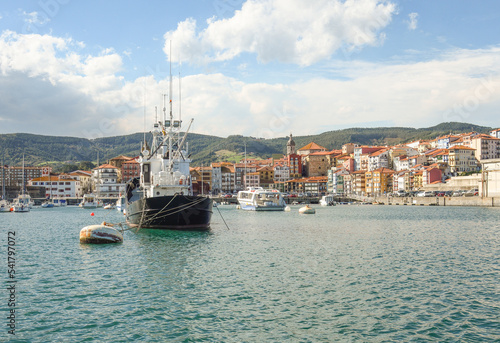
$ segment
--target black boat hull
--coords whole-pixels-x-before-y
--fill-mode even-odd
[[[212,214],[212,208],[213,202],[210,198],[197,196],[192,196],[177,195],[173,196],[164,196],[149,198],[142,198],[127,204],[126,212],[127,220],[127,224],[132,227],[174,230],[184,230],[201,231],[210,229],[210,222]]]

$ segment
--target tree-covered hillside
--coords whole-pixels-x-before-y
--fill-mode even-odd
[[[5,164],[14,165],[20,165],[24,154],[27,165],[43,165],[50,163],[56,171],[61,170],[66,164],[76,165],[80,162],[85,161],[97,162],[98,155],[101,163],[119,155],[134,156],[139,155],[140,145],[144,138],[143,133],[120,136],[91,139],[69,137],[47,136],[21,133],[0,135],[0,158],[4,158]],[[385,128],[353,128],[326,132],[318,135],[293,137],[298,149],[312,141],[328,149],[339,149],[344,143],[354,143],[362,145],[392,145],[420,139],[433,139],[440,136],[452,133],[460,133],[474,131],[484,133],[488,133],[492,128],[463,123],[443,123],[433,127],[420,129],[399,127]],[[190,154],[193,161],[192,165],[200,165],[224,159],[228,152],[243,155],[246,146],[248,156],[267,158],[274,154],[284,154],[288,137],[264,139],[236,135],[225,138],[189,133],[187,139]],[[146,138],[149,143],[151,135],[147,133]],[[220,154],[220,152],[225,150],[226,154]]]

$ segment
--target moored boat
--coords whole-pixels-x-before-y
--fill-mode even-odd
[[[323,195],[319,202],[321,206],[333,206],[335,205],[335,201],[333,195],[325,195],[324,197]]]
[[[66,199],[58,198],[53,198],[52,201],[54,205],[54,207],[63,207],[67,206],[67,201]]]
[[[262,211],[282,211],[286,208],[286,204],[281,194],[278,190],[266,190],[261,187],[247,187],[247,190],[238,192],[237,199],[241,209],[245,210]]]
[[[170,79],[170,110],[167,118],[165,98],[163,95],[163,119],[155,121],[152,132],[153,138],[151,146],[144,140],[138,160],[140,167],[140,177],[132,179],[127,185],[127,199],[126,214],[127,224],[132,227],[143,228],[183,230],[208,230],[210,226],[213,202],[208,196],[193,196],[192,185],[189,168],[190,160],[188,150],[184,143],[191,124],[182,136],[181,131],[182,120],[173,118],[172,105],[172,83]]]
[[[54,206],[54,204],[51,199],[44,201],[41,205],[42,208],[53,208]]]
[[[98,198],[93,194],[84,194],[83,197],[82,201],[79,205],[79,207],[88,209],[92,209],[100,207],[102,207],[102,204]]]

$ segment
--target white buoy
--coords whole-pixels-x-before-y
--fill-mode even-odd
[[[311,208],[311,207],[307,205],[303,207],[302,206],[299,210],[299,213],[304,214],[315,214],[315,209]]]
[[[285,212],[290,212],[291,210],[292,209],[288,206],[287,205],[284,209]]]
[[[80,234],[80,243],[89,244],[123,243],[123,237],[122,233],[111,226],[104,221],[101,225],[90,225],[85,227],[81,229]]]

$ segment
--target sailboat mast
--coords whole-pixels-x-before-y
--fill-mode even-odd
[[[247,166],[247,157],[246,144],[246,140],[244,145],[245,149],[245,157],[244,176],[243,181],[244,187],[244,191],[246,188],[246,182]]]
[[[2,157],[2,198],[0,199],[4,200],[5,198],[5,169],[4,160]]]
[[[23,153],[23,157],[22,174],[22,193],[24,196],[25,192],[25,164],[24,155]]]

